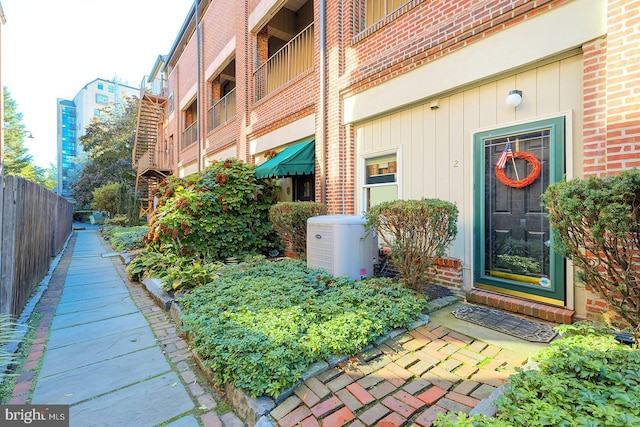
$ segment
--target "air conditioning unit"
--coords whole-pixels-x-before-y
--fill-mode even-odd
[[[311,268],[323,268],[335,277],[345,275],[354,280],[369,278],[374,275],[374,265],[378,259],[378,239],[374,231],[365,229],[366,220],[363,216],[351,215],[323,215],[307,219],[307,266]]]

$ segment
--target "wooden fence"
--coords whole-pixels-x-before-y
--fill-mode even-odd
[[[19,316],[29,297],[48,272],[52,258],[61,251],[67,238],[72,231],[73,205],[65,199],[53,193],[42,186],[30,181],[12,176],[4,176],[4,186],[0,180],[0,313]]]

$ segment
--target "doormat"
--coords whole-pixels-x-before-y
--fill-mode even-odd
[[[502,333],[511,335],[524,340],[532,342],[550,342],[557,334],[551,326],[534,321],[515,316],[499,311],[483,307],[465,305],[451,312],[456,318],[483,326],[497,331]]]

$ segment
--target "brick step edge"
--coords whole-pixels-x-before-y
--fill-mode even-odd
[[[527,300],[478,289],[471,289],[466,292],[466,298],[467,302],[491,307],[510,312],[532,317],[559,324],[572,324],[575,311],[565,308],[547,305]]]

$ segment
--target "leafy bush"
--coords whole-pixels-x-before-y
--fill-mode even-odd
[[[623,426],[640,425],[640,352],[638,348],[619,344],[608,331],[595,328],[587,324],[560,325],[557,330],[565,336],[561,339],[554,341],[550,346],[540,351],[535,357],[539,370],[520,371],[511,377],[503,395],[495,401],[498,413],[494,420],[482,416],[467,417],[460,413],[456,419],[441,415],[435,425],[446,426]]]
[[[103,234],[104,234],[104,230],[107,229],[112,226],[119,227],[126,227],[128,224],[128,218],[124,215],[116,215],[112,218],[109,218],[104,220],[104,226],[100,228],[103,230]]]
[[[218,276],[214,273],[222,265],[218,263],[200,263],[196,261],[170,253],[163,253],[147,250],[145,250],[131,261],[126,269],[129,275],[132,280],[140,281],[145,277],[152,277],[160,279],[162,287],[165,291],[172,292],[176,294],[181,293],[210,282]]]
[[[636,168],[631,171],[624,171],[616,176],[593,177],[557,183],[549,186],[543,196],[551,225],[557,232],[557,252],[573,261],[578,268],[578,276],[585,284],[593,288],[609,305],[617,314],[633,328],[636,334],[640,332],[640,267],[637,256],[640,252],[640,173]]]
[[[269,213],[269,218],[275,230],[283,241],[287,244],[289,250],[299,255],[306,255],[307,231],[307,220],[312,217],[322,215],[326,215],[327,211],[326,205],[314,202],[284,202],[271,206]]]
[[[140,201],[134,196],[130,187],[123,183],[109,183],[93,190],[92,194],[93,198],[92,206],[96,209],[106,212],[111,216],[118,215],[122,215],[125,220],[122,225],[136,225],[139,219],[139,215]]]
[[[345,276],[334,279],[326,271],[310,269],[300,260],[286,260],[279,262],[263,262],[248,266],[227,266],[219,278],[188,293],[181,301],[182,319],[193,340],[196,351],[214,373],[216,381],[220,384],[229,382],[255,396],[265,395],[276,396],[285,389],[294,385],[311,363],[325,359],[330,355],[355,354],[377,337],[393,328],[409,325],[425,306],[426,299],[385,279],[352,282]]]
[[[382,203],[369,209],[365,214],[368,226],[374,229],[385,244],[391,248],[390,259],[392,264],[400,273],[405,284],[416,289],[421,284],[431,279],[437,272],[432,268],[435,260],[444,255],[447,247],[454,239],[457,233],[457,223],[458,210],[455,204],[437,199],[425,199],[421,200],[401,200]]]
[[[272,184],[268,181],[259,181],[255,179],[253,166],[245,164],[235,159],[229,159],[222,162],[216,161],[201,173],[184,178],[171,177],[159,187],[159,205],[152,218],[146,241],[152,250],[208,261],[221,260],[231,257],[242,258],[247,255],[264,253],[274,246],[276,236],[268,219],[268,208],[276,201]]]
[[[145,235],[149,232],[149,226],[122,227],[110,225],[102,227],[102,232],[105,237],[110,240],[112,245],[116,250],[121,251],[130,250],[144,247],[145,245],[143,240]]]

